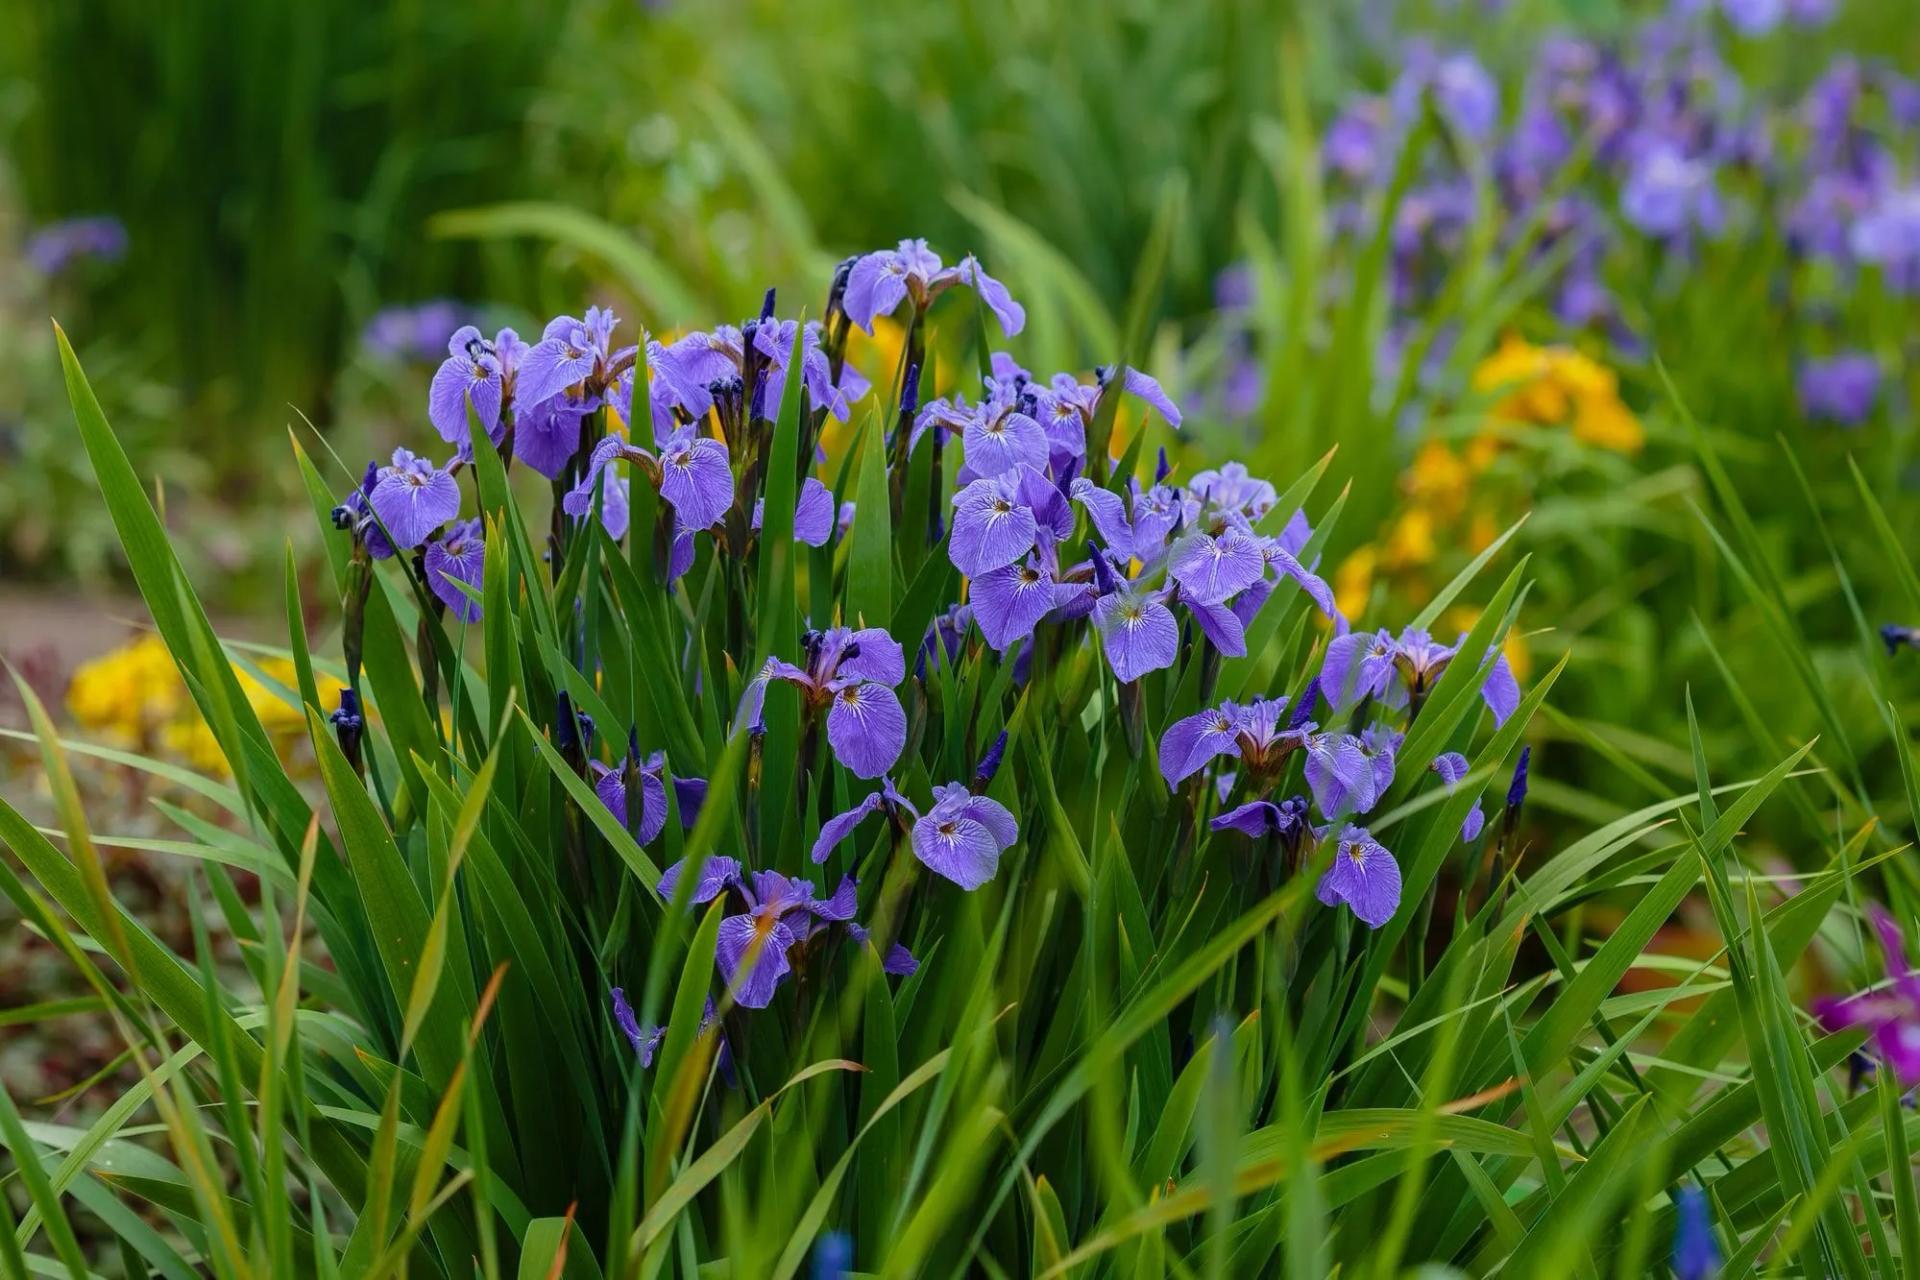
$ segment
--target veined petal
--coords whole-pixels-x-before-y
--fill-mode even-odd
[[[691,529],[705,529],[718,522],[733,501],[734,483],[726,447],[714,439],[692,436],[690,431],[670,442],[660,454],[661,475],[660,490],[662,497],[672,505],[680,519]]]
[[[883,685],[869,682],[843,688],[835,695],[827,720],[827,738],[836,758],[859,778],[877,778],[893,766],[905,745],[907,726],[905,714],[894,692]]]
[[[906,670],[902,646],[883,628],[871,627],[853,631],[848,640],[848,647],[858,646],[852,656],[842,656],[838,661],[836,673],[839,678],[874,682],[891,687],[899,684],[905,677]]]
[[[1316,896],[1325,905],[1344,903],[1365,923],[1376,929],[1386,924],[1398,909],[1402,891],[1401,871],[1391,853],[1362,829],[1349,825],[1340,835],[1333,861],[1317,887]]]
[[[779,982],[790,970],[787,952],[795,940],[794,934],[782,920],[763,927],[754,913],[724,918],[720,923],[716,948],[716,964],[733,992],[736,1003],[745,1008],[765,1008],[771,1001]]]
[[[1157,599],[1127,591],[1101,597],[1094,606],[1095,619],[1100,631],[1103,647],[1116,678],[1123,683],[1129,683],[1148,673],[1174,665],[1178,651],[1178,626],[1170,610]]]
[[[1219,756],[1238,757],[1237,730],[1231,708],[1230,704],[1186,717],[1169,726],[1163,734],[1159,747],[1160,769],[1171,790]]]
[[[1260,546],[1255,540],[1237,532],[1230,532],[1218,538],[1201,534],[1184,541],[1170,563],[1169,571],[1187,596],[1204,603],[1220,603],[1261,579],[1265,570],[1265,559]]]
[[[1032,634],[1035,627],[1055,607],[1054,581],[1029,563],[1003,566],[986,572],[973,579],[970,594],[974,617],[989,645],[1001,653]]]
[[[996,872],[1001,850],[989,828],[972,818],[954,815],[939,817],[931,813],[914,824],[912,842],[916,857],[932,871],[970,891],[986,883]]]
[[[812,862],[823,863],[835,847],[850,835],[869,816],[881,810],[884,799],[883,793],[877,791],[864,798],[851,809],[828,818],[823,824],[811,852]]]

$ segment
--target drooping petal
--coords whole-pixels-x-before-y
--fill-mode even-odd
[[[545,402],[516,411],[514,457],[549,479],[557,479],[580,446],[582,415],[577,402],[569,402],[565,397],[557,396]]]
[[[1160,769],[1171,790],[1219,756],[1238,757],[1237,732],[1230,703],[1178,720],[1164,732],[1159,747]]]
[[[1493,717],[1496,726],[1501,724],[1518,709],[1521,694],[1518,683],[1504,655],[1495,655],[1489,667],[1481,688],[1481,694]]]
[[[481,604],[454,583],[463,583],[477,590],[482,582],[485,548],[479,519],[455,525],[449,536],[430,543],[425,554],[425,566],[428,585],[459,622],[470,623],[481,618]]]
[[[1134,533],[1122,496],[1095,484],[1082,476],[1074,480],[1070,487],[1071,498],[1086,507],[1092,523],[1106,545],[1107,550],[1124,561],[1134,557]]]
[[[1024,309],[1001,283],[987,274],[973,255],[969,254],[956,267],[957,278],[971,287],[978,293],[982,301],[999,321],[1006,337],[1010,338],[1018,335],[1024,327],[1025,315]]]
[[[587,515],[592,508],[595,488],[601,474],[614,459],[638,454],[617,437],[610,436],[601,440],[590,455],[588,465],[577,484],[562,498],[562,508],[565,514],[576,517]]]
[[[1461,841],[1469,843],[1478,838],[1485,825],[1485,815],[1480,801],[1477,797],[1462,824]]]
[[[966,464],[976,476],[996,476],[1024,467],[1042,469],[1048,464],[1050,453],[1049,442],[1038,422],[1024,413],[1010,411],[991,419],[976,416],[967,423],[964,435]]]
[[[904,710],[893,690],[872,681],[845,687],[835,695],[827,721],[827,737],[836,759],[858,777],[869,779],[879,777],[893,767],[905,745],[907,726]]]
[[[1035,546],[1036,526],[1032,510],[1017,504],[997,477],[977,479],[956,495],[954,519],[948,552],[954,565],[970,578],[1016,562]]]
[[[768,919],[757,912],[724,918],[720,923],[716,948],[716,964],[732,990],[735,1002],[744,1008],[764,1008],[771,1002],[779,982],[790,970],[787,952],[797,939],[784,921]]]
[[[1430,766],[1433,772],[1439,774],[1447,786],[1451,787],[1457,784],[1469,771],[1469,763],[1463,753],[1452,751],[1440,753],[1432,762]]]
[[[666,1030],[665,1026],[641,1027],[621,988],[610,988],[614,1019],[621,1031],[626,1035],[637,1054],[642,1068],[650,1068]]]
[[[1029,563],[1003,566],[973,578],[970,594],[975,619],[988,643],[997,652],[1003,652],[1032,634],[1035,627],[1053,609],[1055,602],[1054,581]]]
[[[871,336],[875,318],[892,314],[906,297],[907,292],[905,268],[896,252],[878,251],[863,256],[855,264],[849,274],[842,304],[850,320]]]
[[[457,516],[460,504],[459,485],[447,471],[421,463],[408,468],[389,468],[383,471],[368,500],[394,546],[403,550],[418,547],[432,533]]]
[[[986,796],[969,795],[957,806],[961,814],[985,827],[1002,850],[1009,848],[1018,841],[1018,824],[1013,814],[998,802]]]
[[[986,883],[996,872],[1001,850],[988,828],[974,819],[955,815],[937,817],[930,813],[915,823],[912,833],[913,848],[920,861],[932,871],[970,891]]]
[[[835,529],[837,510],[832,493],[823,482],[809,475],[797,496],[794,519],[794,536],[796,541],[815,547],[824,546]]]
[[[1117,681],[1129,683],[1150,672],[1172,666],[1177,657],[1179,640],[1178,626],[1170,610],[1158,599],[1128,591],[1100,597],[1093,608],[1100,632],[1103,648]]]
[[[430,385],[429,402],[429,420],[444,441],[458,445],[469,439],[468,404],[491,436],[499,425],[502,396],[502,379],[496,361],[462,353],[449,356],[438,369]],[[477,343],[480,334],[469,326],[473,338]]]
[[[864,798],[852,808],[827,819],[823,824],[811,852],[812,861],[817,864],[823,863],[835,847],[845,839],[869,816],[881,810],[884,799],[883,793],[877,791]]]
[[[834,922],[844,922],[852,919],[857,909],[857,878],[843,874],[832,895],[825,899],[812,899],[806,905],[806,910],[820,920]]]
[[[1329,641],[1319,678],[1319,688],[1331,707],[1337,711],[1350,706],[1367,696],[1381,697],[1386,694],[1393,677],[1392,662],[1387,656],[1389,641],[1384,632],[1352,632]]]
[[[711,438],[694,436],[689,430],[677,435],[660,453],[660,495],[674,507],[681,521],[691,530],[707,529],[719,521],[733,501],[734,483],[726,446]]]
[[[1234,830],[1253,838],[1259,838],[1280,829],[1284,818],[1278,805],[1268,801],[1260,800],[1247,803],[1222,813],[1211,820],[1209,825],[1212,830]]]
[[[740,863],[734,858],[712,854],[702,864],[689,901],[696,905],[703,905],[718,897],[730,887],[743,883],[743,873]],[[656,887],[662,900],[671,901],[675,894],[680,876],[684,874],[685,860],[681,859],[670,865],[662,874]]]
[[[1125,373],[1124,384],[1126,391],[1136,396],[1161,413],[1170,427],[1178,428],[1182,421],[1182,414],[1156,379],[1136,369],[1128,368]]]
[[[1185,602],[1204,635],[1223,656],[1240,657],[1246,655],[1245,625],[1235,611],[1226,605],[1187,599]]]
[[[1386,924],[1398,909],[1402,891],[1400,868],[1392,854],[1363,829],[1349,825],[1341,832],[1333,861],[1317,887],[1316,896],[1325,905],[1344,903],[1365,923],[1376,929]]]
[[[1302,589],[1324,616],[1331,618],[1337,612],[1333,593],[1330,587],[1321,577],[1302,566],[1295,556],[1274,541],[1270,541],[1266,549],[1266,557],[1280,574],[1298,583]]]
[[[1377,801],[1372,763],[1356,738],[1343,734],[1320,734],[1309,740],[1304,775],[1321,813],[1336,818],[1364,813]]]
[[[586,379],[594,370],[595,354],[589,347],[578,345],[569,337],[549,336],[530,348],[522,358],[516,376],[515,403],[537,404]],[[549,334],[555,328],[549,324]]]
[[[1204,603],[1220,603],[1261,579],[1266,562],[1260,544],[1253,539],[1237,532],[1229,532],[1219,538],[1202,534],[1184,541],[1170,563],[1169,571],[1187,596]]]

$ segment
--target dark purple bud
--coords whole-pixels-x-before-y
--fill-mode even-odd
[[[1298,730],[1310,720],[1319,692],[1319,681],[1317,676],[1311,679],[1296,700],[1286,726],[1286,730],[1293,731]]]
[[[346,530],[351,528],[354,523],[354,513],[351,507],[344,502],[331,509],[330,518],[335,528],[339,530]],[[1889,649],[1890,653],[1895,646],[1890,640]]]
[[[1506,803],[1509,811],[1517,811],[1524,802],[1527,793],[1531,746],[1523,746],[1516,764]]]
[[[1110,382],[1114,371],[1114,365],[1097,365],[1094,370],[1097,385],[1103,388]]]
[[[973,789],[976,793],[983,792],[991,783],[1002,761],[1008,739],[1008,733],[1003,729],[979,760],[973,778]]]
[[[921,368],[917,362],[909,365],[903,378],[902,395],[900,405],[900,414],[903,422],[910,420],[919,408],[918,399],[920,390]]]
[[[763,321],[770,320],[774,314],[776,299],[776,287],[769,287],[765,293],[759,319]]]
[[[1120,590],[1122,585],[1114,574],[1103,553],[1091,539],[1086,544],[1090,557],[1098,593],[1104,596]]]
[[[360,489],[363,494],[370,496],[378,480],[380,466],[377,460],[369,460],[364,471]]]
[[[1171,469],[1165,448],[1158,448],[1156,468],[1154,478],[1154,484],[1158,485],[1169,475]]]
[[[1880,629],[1880,635],[1889,657],[1895,656],[1902,647],[1920,648],[1920,628],[1905,627],[1895,623],[1886,623]]]
[[[845,646],[840,655],[838,661],[842,663],[854,660],[860,656],[861,650],[860,644],[856,642]]]
[[[636,727],[630,728],[627,752],[627,759],[630,764],[637,767],[641,758]]]
[[[340,690],[338,707],[328,718],[334,726],[338,742],[342,752],[357,773],[361,767],[361,746],[365,725],[357,692],[351,688],[344,687]]]

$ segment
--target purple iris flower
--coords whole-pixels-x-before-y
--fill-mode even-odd
[[[1401,900],[1402,884],[1400,869],[1392,854],[1363,828],[1348,824],[1339,834],[1333,861],[1317,886],[1316,895],[1324,905],[1333,906],[1345,903],[1361,921],[1376,930],[1386,924],[1397,910]]]
[[[1843,999],[1823,998],[1814,1004],[1814,1011],[1829,1031],[1858,1027],[1867,1028],[1872,1034],[1870,1043],[1893,1070],[1904,1088],[1920,1084],[1920,974],[1909,965],[1900,928],[1888,912],[1876,906],[1869,913],[1884,956],[1889,985]]]
[[[630,830],[628,803],[628,769],[637,771],[641,794],[641,806],[636,839],[641,846],[652,842],[664,828],[667,814],[667,775],[665,753],[656,751],[641,761],[637,743],[631,740],[624,765],[609,767],[595,760],[589,764],[596,777],[595,793],[620,825]],[[675,777],[671,779],[682,827],[691,828],[705,799],[707,786],[704,779]],[[662,897],[670,896],[670,888],[661,888]],[[709,867],[725,860],[709,859]]]
[[[906,743],[907,719],[893,688],[906,677],[903,648],[882,628],[837,628],[808,632],[803,638],[804,667],[772,657],[743,695],[737,718],[742,725],[759,725],[767,684],[778,679],[799,687],[810,712],[826,708],[827,738],[836,758],[859,778],[878,778],[894,765]]]
[[[1157,559],[1174,530],[1197,514],[1197,504],[1186,501],[1178,491],[1159,483],[1143,490],[1137,480],[1129,479],[1127,497],[1098,485],[1084,477],[1077,477],[1069,487],[1070,498],[1084,506],[1108,551],[1122,562],[1135,559],[1147,562]]]
[[[1704,1191],[1695,1185],[1679,1188],[1675,1195],[1676,1217],[1671,1264],[1677,1280],[1709,1280],[1720,1269],[1721,1257],[1712,1229],[1709,1205]]]
[[[27,240],[23,250],[26,261],[41,275],[51,277],[60,274],[71,264],[84,258],[95,258],[105,261],[117,261],[125,255],[128,245],[128,237],[124,224],[116,217],[99,215],[66,219],[48,224],[35,231]]]
[[[806,478],[796,499],[793,528],[795,541],[814,547],[824,546],[835,530],[837,511],[831,491],[818,479],[810,476]],[[756,500],[750,527],[757,532],[762,526],[764,511],[764,498]]]
[[[638,464],[675,512],[681,523],[691,530],[707,529],[719,521],[733,502],[734,482],[726,444],[698,433],[692,424],[681,426],[657,446],[657,453],[634,445],[618,437],[609,436],[596,445],[583,478],[563,499],[563,511],[572,516],[583,516],[591,509],[595,484],[605,467],[617,458]]]
[[[1878,399],[1881,375],[1878,360],[1869,353],[1852,352],[1804,361],[1799,369],[1798,390],[1802,411],[1811,419],[1847,426],[1858,425],[1872,415]]]
[[[454,330],[445,343],[448,354],[433,377],[429,390],[428,418],[442,438],[450,444],[461,445],[469,441],[468,405],[497,444],[501,434],[507,380],[513,371],[510,366],[526,349],[511,329],[503,329],[492,342],[487,340],[476,326],[466,324]]]
[[[756,350],[768,359],[762,401],[769,414],[782,400],[797,334],[801,351],[801,374],[810,405],[825,410],[844,423],[849,418],[851,405],[859,401],[870,389],[872,383],[850,365],[844,365],[838,383],[833,380],[831,362],[821,344],[822,328],[818,321],[809,321],[803,328],[794,321],[765,320],[756,325],[753,341]]]
[[[958,282],[972,288],[998,320],[1007,338],[1017,335],[1024,326],[1025,311],[1000,282],[989,276],[971,254],[954,267],[943,269],[941,259],[929,249],[924,239],[902,240],[895,250],[876,250],[857,259],[849,274],[842,304],[850,320],[871,335],[875,318],[892,315],[905,300],[912,299],[916,310],[923,311],[947,288]]]
[[[1854,223],[1849,239],[1850,248],[1861,261],[1880,266],[1892,287],[1903,292],[1920,292],[1920,185],[1886,192],[1867,213]]]
[[[1787,0],[1720,0],[1720,5],[1730,25],[1743,35],[1756,36],[1771,32],[1787,15]]]
[[[1382,170],[1382,155],[1389,123],[1387,103],[1378,97],[1362,96],[1350,100],[1329,127],[1322,144],[1322,152],[1329,170],[1356,183],[1368,183]]]
[[[361,332],[361,344],[366,351],[377,358],[396,361],[430,361],[448,346],[451,337],[460,327],[461,304],[444,298],[417,304],[384,307],[370,317]]]
[[[482,522],[478,517],[464,521],[455,521],[441,538],[429,543],[425,555],[425,577],[430,588],[461,623],[477,622],[481,616],[481,605],[454,583],[463,583],[477,590],[481,584],[484,564],[485,548]]]
[[[336,529],[350,530],[355,540],[366,548],[371,557],[378,560],[390,559],[395,553],[395,548],[375,519],[370,497],[380,478],[381,469],[377,461],[369,460],[361,484],[348,494],[329,514]]]
[[[1253,838],[1259,838],[1270,834],[1277,835],[1284,841],[1293,842],[1304,839],[1311,831],[1307,801],[1303,797],[1295,796],[1276,803],[1265,800],[1252,801],[1221,813],[1210,821],[1209,826],[1214,831],[1234,830]]]
[[[457,516],[460,504],[459,486],[450,472],[403,448],[394,451],[390,465],[379,470],[367,500],[395,549],[407,550],[420,546],[428,536]]]
[[[615,1021],[638,1055],[642,1068],[650,1068],[666,1033],[665,1025],[641,1027],[621,987],[610,988],[612,1008]]]
[[[1074,520],[1066,499],[1048,478],[1030,467],[1023,466],[1006,473],[976,479],[959,491],[952,500],[955,511],[949,545],[949,558],[969,579],[1021,560],[1043,536],[1056,542],[1070,536]]]
[[[1439,114],[1459,133],[1478,142],[1489,137],[1497,124],[1500,111],[1499,89],[1483,65],[1471,54],[1463,51],[1441,54],[1424,41],[1412,41],[1404,52],[1402,72],[1390,92],[1396,118],[1409,123],[1418,115],[1421,97],[1430,91]]]
[[[1635,158],[1621,192],[1621,209],[1627,220],[1644,233],[1664,239],[1676,239],[1696,228],[1709,236],[1718,233],[1725,219],[1711,164],[1707,159],[1690,156],[1665,138],[1648,140]]]
[[[746,873],[735,859],[715,856],[707,858],[691,894],[691,905],[703,905],[731,891],[746,910],[721,919],[715,963],[740,1007],[763,1008],[770,1003],[781,979],[792,970],[788,953],[830,925],[850,923],[857,908],[855,878],[844,876],[828,899],[816,898],[812,883],[767,871]],[[685,861],[675,863],[663,873],[658,888],[662,899],[673,899]]]
[[[1426,697],[1458,651],[1458,645],[1439,645],[1426,631],[1409,627],[1397,639],[1384,629],[1372,633],[1354,632],[1330,640],[1319,679],[1320,687],[1335,708],[1345,707],[1371,696],[1396,709]],[[1519,686],[1504,656],[1496,653],[1491,657],[1480,691],[1498,726],[1519,707]]]
[[[1455,787],[1469,771],[1469,765],[1464,755],[1458,752],[1445,752],[1436,757],[1430,766],[1433,771],[1439,774],[1449,790]],[[1485,818],[1480,799],[1476,796],[1471,809],[1462,823],[1461,838],[1463,842],[1470,843],[1478,837],[1485,825]]]
[[[617,318],[605,308],[589,307],[584,318],[558,317],[548,323],[539,342],[533,345],[520,360],[515,394],[518,404],[536,404],[573,387],[582,387],[589,408],[595,407],[617,375],[614,367],[633,352],[615,352],[611,345]]]
[[[1093,606],[1093,616],[1102,646],[1116,680],[1126,685],[1151,672],[1172,666],[1178,657],[1179,627],[1165,601],[1166,592],[1141,589],[1131,583],[1098,597]]]
[[[969,596],[973,615],[989,645],[1000,654],[1032,635],[1038,624],[1061,603],[1062,584],[1057,582],[1052,568],[1036,555],[1029,555],[1025,561],[989,570],[972,579]]]
[[[580,448],[582,423],[587,413],[583,401],[562,393],[514,411],[515,429],[514,457],[550,480],[559,478]]]
[[[890,779],[883,779],[882,789],[870,794],[853,808],[824,822],[811,854],[814,862],[820,863],[871,814],[886,813],[895,823],[909,827],[914,855],[932,871],[971,892],[994,877],[1001,855],[1018,840],[1018,822],[1006,808],[988,797],[974,794],[961,782],[933,787],[934,804],[923,817],[894,787]]]
[[[1258,699],[1243,705],[1230,701],[1175,722],[1163,734],[1159,750],[1162,775],[1172,789],[1222,756],[1239,760],[1259,790],[1277,778],[1288,757],[1295,751],[1306,751],[1305,776],[1317,804],[1328,815],[1363,813],[1375,806],[1392,778],[1395,743],[1382,739],[1371,742],[1345,734],[1320,732],[1304,713],[1311,710],[1311,699],[1303,698],[1293,717],[1287,717],[1288,698]]]

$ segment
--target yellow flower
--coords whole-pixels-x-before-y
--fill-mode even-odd
[[[203,721],[162,639],[150,633],[77,667],[67,690],[67,709],[79,725],[141,749],[159,749],[207,772],[227,772],[227,763],[210,728]],[[236,665],[235,674],[247,703],[268,733],[283,741],[296,738],[305,730],[304,714],[248,671]],[[288,689],[297,689],[297,674],[290,660],[271,658],[257,662],[261,672]]]
[[[1644,445],[1644,430],[1636,417],[1620,398],[1616,373],[1585,354],[1568,347],[1537,347],[1511,334],[1475,371],[1471,385],[1478,392],[1504,392],[1489,411],[1496,420],[1552,426],[1571,423],[1577,440],[1622,452],[1635,452]]]
[[[1430,440],[1418,452],[1403,479],[1403,488],[1411,500],[1429,507],[1443,519],[1453,519],[1465,506],[1471,473],[1463,459],[1444,443]]]
[[[1378,555],[1374,547],[1369,545],[1357,548],[1341,565],[1333,578],[1336,607],[1341,614],[1350,619],[1360,616],[1364,611],[1370,596]]]
[[[1438,551],[1432,514],[1423,507],[1411,506],[1402,512],[1389,535],[1383,557],[1384,562],[1391,568],[1400,568],[1424,566],[1432,562]]]

